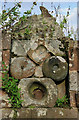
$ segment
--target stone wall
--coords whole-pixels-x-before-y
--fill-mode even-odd
[[[43,118],[55,118],[55,116],[58,118],[66,118],[66,116],[69,118],[77,118],[76,97],[76,95],[79,90],[78,82],[79,70],[78,62],[79,58],[79,47],[77,43],[72,40],[69,39],[65,37],[63,32],[62,31],[62,30],[54,18],[46,14],[45,16],[37,15],[32,16],[27,19],[20,27],[19,25],[19,30],[16,29],[17,24],[15,24],[14,29],[14,31],[17,31],[12,36],[8,34],[4,34],[0,32],[0,43],[1,43],[0,48],[0,66],[2,66],[2,61],[4,61],[6,66],[8,66],[7,70],[9,70],[9,76],[12,76],[20,80],[18,87],[22,88],[21,93],[23,93],[22,99],[24,99],[24,101],[22,104],[22,112],[18,111],[18,118],[24,118],[24,114],[25,112],[27,118],[31,117],[32,118]],[[12,118],[13,113],[11,107],[11,106],[8,102],[8,96],[5,92],[1,90],[2,80],[0,80],[0,103],[3,116],[3,119],[6,115]],[[70,94],[70,106],[74,109],[69,109],[53,108],[57,99],[58,98],[62,98],[67,92],[69,97]],[[32,110],[28,108],[26,110],[23,108],[28,107],[33,104],[37,107],[36,113],[33,112],[34,109]],[[69,42],[69,48],[68,56],[66,51],[65,46]],[[0,76],[4,76],[4,74],[2,74],[2,67],[0,67]],[[27,28],[29,28],[30,32],[31,33],[27,34]],[[48,107],[51,109],[44,108],[40,108],[43,107]],[[35,85],[35,88],[33,88],[33,85]],[[69,66],[66,68],[67,64]],[[26,30],[26,34],[24,34],[25,32]],[[53,71],[53,75],[52,77],[52,73]],[[77,100],[78,102],[78,98],[77,96]],[[68,62],[69,59],[69,64]],[[41,86],[42,83],[42,88]],[[6,109],[6,114],[5,112]],[[53,114],[54,116],[51,115]]]

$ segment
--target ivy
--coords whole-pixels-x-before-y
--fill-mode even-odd
[[[2,62],[3,66],[3,70],[4,69],[6,70],[2,73],[4,73],[4,77],[2,77],[2,82],[3,86],[2,84],[2,89],[6,91],[6,92],[9,96],[10,98],[9,99],[9,103],[11,103],[11,106],[14,108],[20,108],[21,106],[21,104],[23,100],[21,100],[20,96],[21,98],[20,90],[21,92],[21,88],[18,88],[18,85],[17,87],[19,80],[14,78],[15,77],[9,77],[8,74],[7,68],[4,62]]]

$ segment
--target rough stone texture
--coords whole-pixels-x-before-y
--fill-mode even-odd
[[[57,108],[57,109],[54,109],[54,114],[52,114],[53,113],[53,110],[52,110],[51,109],[48,111],[47,118],[49,118],[50,117],[50,118],[71,118],[75,120],[75,118],[77,118],[77,115],[78,115],[78,110],[77,109],[63,109],[63,108]],[[55,115],[53,116],[53,115]],[[51,116],[51,117],[50,116]]]
[[[68,65],[65,59],[59,56],[54,56],[49,58],[44,62],[43,67],[43,69],[42,69],[45,76],[48,77],[52,78],[53,80],[57,82],[57,81],[61,81],[64,80],[67,75],[68,71]]]
[[[76,105],[78,109],[79,107],[79,91],[77,91],[76,96]]]
[[[66,89],[65,80],[63,82],[57,85],[58,91],[58,98],[62,98],[66,93]]]
[[[10,105],[8,98],[9,100],[8,94],[5,92],[1,90],[0,91],[0,108],[11,107],[11,103]]]
[[[6,49],[11,49],[11,35],[9,34],[2,34],[2,48],[8,50]]]
[[[2,54],[3,58],[2,56],[2,61],[4,61],[6,66],[7,66],[7,70],[9,70],[10,58],[10,50],[5,50],[7,51],[3,51]]]
[[[45,108],[35,108],[37,109],[33,109],[32,112],[32,118],[52,118],[50,119],[55,118],[73,118],[73,119],[77,118],[78,112],[78,110],[76,109],[71,109],[57,108],[47,108],[49,109]]]
[[[7,118],[8,119],[10,114],[12,110],[12,109],[7,108],[4,108],[0,109],[2,113],[2,118]]]
[[[77,91],[77,86],[78,88],[77,83],[77,71],[69,71],[69,80],[70,90]]]
[[[77,91],[79,91],[79,70],[77,73]]]
[[[65,53],[59,49],[59,46],[63,46],[61,47],[64,48],[63,43],[62,45],[61,41],[57,40],[53,40],[51,38],[49,42],[49,40],[47,41],[45,41],[45,46],[48,50],[50,52],[57,56],[63,56]]]
[[[70,48],[69,49],[69,70],[72,71],[76,70],[77,72],[78,66],[78,61],[77,48],[72,48],[74,47]]]
[[[70,93],[70,106],[72,107],[76,107],[76,91],[69,91]]]
[[[49,118],[53,119],[54,118],[58,118],[56,119],[60,118],[67,119],[65,118],[69,119],[67,118],[71,119],[71,118],[75,120],[78,118],[78,110],[76,108],[70,109],[56,108],[47,108],[49,109],[45,108],[31,108],[33,109],[25,108],[20,108],[22,109],[17,109],[18,113],[17,111],[17,118],[37,118],[35,119],[40,118]],[[2,109],[0,109],[1,112],[0,113],[2,112],[2,118],[8,118],[5,120],[9,120],[8,119],[13,117],[13,113],[14,113],[12,109],[4,108]]]
[[[11,53],[12,51],[15,55],[20,56],[26,56],[27,54],[27,52],[30,48],[30,40],[13,40],[12,46],[12,50]]]
[[[19,57],[15,59],[14,60],[11,65],[10,69],[11,75],[15,78],[20,79],[32,76],[34,73],[35,69],[35,65],[29,58],[23,57]]]
[[[32,47],[28,52],[28,56],[36,63],[39,64],[49,57],[50,55],[47,50],[43,45],[38,46],[37,44],[35,48],[35,45],[33,49]]]
[[[25,107],[26,107],[33,104],[35,106],[42,106],[47,107],[45,106],[49,107],[53,107],[54,106],[57,99],[57,87],[55,83],[54,83],[52,79],[48,78],[23,78],[25,79],[21,79],[21,80],[18,87],[21,88],[21,93],[23,93],[23,95],[21,95],[21,98],[25,101],[22,102],[22,106]],[[31,97],[29,93],[29,89],[30,85],[34,82],[37,82],[35,81],[39,82],[45,86],[47,90],[47,92],[44,97],[43,99],[39,100],[39,103],[38,100]]]
[[[19,115],[18,116],[17,118],[32,118],[32,110],[29,108],[22,108],[18,110]]]
[[[37,77],[43,77],[42,66],[37,66],[35,70],[35,72],[34,76]]]

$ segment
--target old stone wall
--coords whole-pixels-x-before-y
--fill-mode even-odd
[[[54,18],[50,16],[46,16],[48,15],[47,13],[45,16],[37,15],[39,16],[35,15],[30,17],[17,29],[18,24],[15,24],[14,28],[14,32],[12,35],[8,34],[3,34],[0,30],[0,44],[1,42],[0,49],[0,76],[4,76],[5,75],[1,72],[6,70],[2,68],[2,61],[4,61],[6,66],[8,66],[7,70],[9,70],[9,75],[8,75],[20,80],[20,81],[18,85],[21,89],[21,93],[24,94],[20,97],[25,101],[23,102],[22,103],[22,110],[18,112],[18,118],[24,118],[24,114],[25,112],[27,118],[42,118],[40,117],[49,118],[55,118],[58,114],[57,118],[65,118],[67,114],[69,119],[72,112],[76,114],[72,114],[72,118],[76,118],[77,117],[76,98],[76,94],[78,93],[79,89],[78,83],[79,69],[78,62],[79,64],[79,48],[78,43],[73,41],[68,38],[66,38],[60,27]],[[8,96],[5,92],[1,90],[2,82],[2,80],[0,80],[0,101],[1,109],[3,113],[3,117],[12,117],[13,113],[12,109],[11,108],[11,104],[8,103]],[[68,95],[70,99],[70,106],[75,109],[69,109],[53,108],[57,99],[58,98],[62,98],[66,93],[70,93]],[[29,108],[30,105],[33,105],[37,107],[36,113],[34,113],[34,111]],[[49,109],[45,108],[42,107],[49,107]],[[27,109],[26,110],[23,108],[28,107]],[[67,45],[68,45],[69,42],[69,48]],[[78,102],[78,98],[77,96],[77,100]],[[68,49],[68,54],[67,52]],[[53,114],[54,116],[51,115]]]

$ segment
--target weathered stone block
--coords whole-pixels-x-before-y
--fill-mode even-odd
[[[34,74],[36,65],[28,58],[24,57],[18,57],[15,59],[14,60],[11,64],[10,71],[12,76],[17,79],[20,79],[32,76]]]
[[[9,34],[2,34],[2,48],[8,50],[6,49],[11,49],[11,35]]]
[[[76,91],[69,91],[70,93],[70,106],[72,107],[76,107]]]
[[[64,95],[65,97],[66,91],[65,79],[63,82],[57,85],[58,91],[58,98],[62,98]]]
[[[18,87],[21,88],[21,93],[23,93],[23,95],[21,95],[21,97],[24,101],[22,102],[22,106],[25,107],[32,105],[37,106],[52,107],[54,106],[57,99],[57,87],[53,80],[49,78],[23,78],[25,79],[21,79],[21,80]],[[38,100],[33,93],[35,90],[41,90],[43,94],[42,100],[41,98],[38,103]]]
[[[2,61],[4,61],[6,66],[7,66],[7,70],[9,70],[10,58],[10,50],[5,50],[7,51],[3,51],[2,54]]]
[[[50,52],[57,56],[63,56],[65,53],[59,49],[59,46],[62,46],[64,48],[62,43],[60,42],[62,41],[56,40],[51,39],[50,41],[48,40],[49,41],[45,41],[45,46],[49,52]]]
[[[0,108],[11,107],[11,103],[10,105],[8,98],[9,100],[8,94],[2,90],[0,90]]]
[[[77,48],[69,48],[69,70],[72,71],[76,70],[77,72],[78,66],[78,61]]]
[[[69,71],[69,83],[70,87],[69,85],[70,89],[70,90],[77,91],[77,71]]]
[[[20,108],[22,109],[18,109],[18,114],[17,118],[32,118],[32,112],[31,114],[32,110],[29,108]]]
[[[35,70],[35,72],[34,76],[37,77],[43,77],[42,66],[37,66]]]
[[[9,119],[9,116],[12,110],[12,109],[7,108],[4,108],[0,109],[2,113],[2,118],[4,118],[5,120],[5,118]]]
[[[42,118],[47,118],[48,108],[36,108],[32,109],[32,118],[37,118],[35,119]],[[53,114],[53,113],[52,112],[52,114]],[[50,118],[50,117],[49,116],[49,118]]]
[[[12,46],[12,50],[11,53],[12,51],[15,55],[20,56],[26,56],[27,54],[28,49],[29,50],[31,45],[30,44],[30,40],[13,40]]]
[[[50,56],[50,55],[47,50],[43,45],[39,45],[41,46],[36,45],[36,48],[35,46],[28,51],[28,55],[35,63],[40,64],[41,63]]]
[[[71,118],[75,120],[75,117],[77,120],[78,110],[75,108],[71,109],[59,108],[51,108],[53,109],[49,108],[47,114],[47,118],[57,118],[61,119],[59,118],[63,119],[67,119],[67,118],[71,119]]]
[[[64,120],[68,119],[72,119],[77,120],[78,116],[78,109],[75,108],[71,109],[57,108],[30,108],[32,109],[28,108],[20,108],[22,109],[17,109],[17,117],[15,118],[20,119],[29,119],[27,118],[32,119],[34,118],[35,120],[38,119],[44,118],[45,119],[54,119],[55,117],[55,120],[58,119],[58,120],[61,119],[66,119]],[[14,113],[14,109],[13,111],[12,108],[7,109],[9,108],[2,108],[4,109],[0,109],[1,116],[0,117],[3,118],[8,118],[5,120],[8,120],[12,118],[13,118]]]

